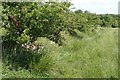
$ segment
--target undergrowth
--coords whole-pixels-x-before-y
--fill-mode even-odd
[[[106,28],[105,30],[105,28],[101,30],[98,29],[94,31],[95,32],[89,34],[80,32],[76,30],[76,31],[78,35],[77,37],[74,37],[70,35],[66,32],[61,32],[61,35],[65,38],[63,42],[64,43],[63,46],[59,46],[55,43],[50,41],[50,40],[43,38],[38,38],[38,41],[37,39],[36,44],[43,44],[44,46],[45,54],[40,60],[37,64],[30,64],[30,71],[29,69],[27,70],[23,68],[19,68],[18,70],[12,69],[8,69],[11,67],[7,65],[6,66],[3,62],[3,67],[2,76],[5,78],[42,78],[42,77],[46,78],[50,77],[49,78],[86,78],[117,78],[118,76],[118,34],[117,29]]]

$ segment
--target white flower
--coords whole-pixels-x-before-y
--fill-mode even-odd
[[[29,45],[26,45],[27,50],[29,47]]]
[[[33,45],[32,49],[35,50],[36,48],[37,47]]]
[[[24,44],[22,44],[22,47],[24,47]]]
[[[50,44],[54,44],[54,42],[52,41],[50,41]]]

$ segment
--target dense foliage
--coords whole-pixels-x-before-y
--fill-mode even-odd
[[[74,12],[70,11],[69,7],[73,4],[65,2],[59,3],[54,2],[40,3],[19,3],[14,3],[16,2],[11,3],[7,2],[8,3],[3,3],[3,9],[4,7],[3,14],[3,21],[4,25],[3,26],[8,32],[5,37],[8,37],[3,39],[7,39],[15,41],[17,41],[21,44],[22,43],[27,43],[35,41],[37,38],[38,37],[46,37],[60,44],[62,42],[60,42],[61,40],[60,31],[69,31],[70,33],[74,32],[74,29],[78,29],[81,31],[87,31],[92,28],[93,30],[95,27],[99,27],[118,27],[117,19],[117,15],[108,15],[110,14],[103,15],[99,15],[91,13],[90,13],[87,11],[84,12],[80,10],[78,10]]]
[[[17,69],[18,66],[23,67],[27,69],[31,69],[36,68],[34,69],[38,71],[42,71],[50,69],[51,64],[48,64],[47,60],[44,59],[48,59],[48,61],[52,61],[51,58],[45,57],[46,53],[51,53],[49,52],[53,49],[50,50],[51,47],[56,48],[56,44],[62,45],[64,41],[62,40],[66,39],[61,35],[61,32],[67,32],[71,35],[75,37],[79,35],[76,32],[76,30],[87,33],[91,31],[92,33],[96,28],[101,27],[111,27],[115,28],[119,26],[118,25],[117,21],[118,19],[117,15],[108,14],[102,15],[94,14],[87,11],[77,10],[74,12],[70,10],[70,6],[73,5],[69,2],[48,2],[44,3],[40,2],[24,2],[20,3],[16,2],[3,2],[2,5],[3,6],[2,13],[2,29],[6,31],[5,32],[3,38],[3,61],[9,61],[6,63],[10,64]],[[36,40],[38,40],[39,37],[41,42],[37,43]],[[45,67],[46,65],[50,67]],[[55,46],[52,45],[54,44]]]

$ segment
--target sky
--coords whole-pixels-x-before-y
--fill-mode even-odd
[[[82,9],[80,10],[85,11],[86,10],[92,12],[90,13],[103,14],[108,14],[106,13],[111,14],[118,14],[118,3],[120,0],[71,0],[72,4],[74,4],[74,5],[70,7],[75,7],[76,9],[74,10],[78,9]]]

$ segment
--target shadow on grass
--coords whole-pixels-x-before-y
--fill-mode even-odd
[[[38,54],[33,52],[33,51],[25,49],[26,48],[21,47],[21,45],[20,45],[15,42],[11,40],[7,41],[4,41],[3,44],[3,49],[2,47],[3,51],[2,49],[3,52],[2,57],[3,63],[8,64],[6,65],[11,65],[11,68],[9,69],[16,69],[17,70],[20,66],[22,68],[29,69],[33,62],[36,63],[38,63],[40,59],[41,56],[42,58],[42,54]]]

